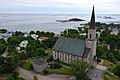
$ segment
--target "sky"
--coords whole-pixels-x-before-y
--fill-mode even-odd
[[[120,0],[0,0],[0,13],[28,13],[32,14],[30,13],[39,14],[89,14],[91,11],[94,3],[95,6],[95,10],[97,14],[120,14]]]

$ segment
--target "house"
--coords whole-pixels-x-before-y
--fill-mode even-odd
[[[119,31],[117,28],[114,28],[110,34],[113,35],[118,35]]]
[[[8,32],[6,33],[4,33],[0,34],[0,38],[7,38],[12,37],[12,33]]]
[[[38,35],[34,34],[31,34],[31,37],[35,40],[39,39],[38,38]]]
[[[96,34],[95,21],[94,6],[93,9],[91,19],[88,30],[88,38],[85,40],[76,39],[72,38],[60,37],[59,38],[55,44],[53,48],[53,59],[57,60],[58,59],[63,62],[67,63],[71,63],[73,60],[77,59],[88,62],[90,65],[94,67],[96,64],[96,47],[97,43]]]
[[[21,47],[22,47],[26,48],[28,43],[28,42],[29,41],[25,40],[23,41],[18,45]]]
[[[38,60],[33,60],[32,64],[33,66],[34,71],[38,73],[40,73],[46,69],[48,65],[48,63],[47,62],[40,59],[36,59]]]
[[[26,33],[25,32],[24,37],[28,37],[29,35],[30,34]]]
[[[39,37],[38,40],[41,41],[48,40],[50,38],[46,37]]]

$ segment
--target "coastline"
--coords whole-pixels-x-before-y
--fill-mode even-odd
[[[80,27],[80,24],[88,23],[89,21],[89,14],[83,14],[85,15],[81,14],[32,14],[34,15],[30,14],[31,15],[23,14],[17,14],[19,15],[11,14],[5,14],[1,15],[0,13],[0,29],[6,29],[10,31],[15,31],[30,32],[31,30],[38,31],[38,30],[41,31],[50,32],[59,33],[64,30],[70,28],[74,29],[75,28]],[[120,24],[120,14],[113,15],[111,14],[103,14],[101,15],[96,15],[96,22],[107,23],[113,23]],[[66,22],[64,23],[56,22],[56,20],[64,20],[74,18],[72,17],[79,18],[87,21],[73,22]],[[102,19],[105,16],[111,17],[114,19]],[[101,16],[102,18],[100,18]],[[7,16],[4,16],[5,15]]]

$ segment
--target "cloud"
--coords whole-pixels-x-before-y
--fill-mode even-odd
[[[67,9],[65,10],[69,9],[73,9],[71,10],[75,9],[79,9],[84,10],[82,9],[86,10],[87,13],[88,8],[91,10],[93,4],[95,4],[97,11],[100,12],[103,8],[104,12],[106,9],[108,12],[108,9],[112,9],[113,11],[118,13],[119,9],[119,7],[120,7],[118,3],[120,2],[117,0],[1,0],[0,3],[0,11],[1,13],[1,9],[7,10],[10,9],[8,10],[12,9],[10,10],[16,9],[14,10],[19,9],[27,9],[25,10],[35,8],[42,10],[40,9],[44,8],[42,9],[47,8],[51,9],[55,8],[58,9],[56,8],[61,9]],[[118,5],[115,5],[116,4]],[[110,11],[111,13],[111,10]]]

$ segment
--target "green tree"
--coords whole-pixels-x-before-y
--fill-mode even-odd
[[[4,39],[0,39],[0,55],[2,55],[5,51],[7,47],[7,44],[5,40]]]
[[[0,74],[2,74],[6,73],[5,67],[6,68],[5,60],[1,55],[0,58]]]
[[[103,45],[98,45],[97,48],[97,57],[100,58],[104,58],[105,60],[106,56],[107,52],[108,54],[108,50],[106,46],[102,44]]]
[[[76,79],[79,80],[90,80],[88,76],[87,76],[85,71],[86,71],[87,68],[89,68],[89,64],[86,62],[85,62],[78,60],[74,60],[71,64],[71,71],[74,72],[72,73],[76,75]]]
[[[116,64],[118,65],[114,68],[113,73],[119,77],[120,77],[120,64]]]
[[[8,43],[11,45],[18,45],[24,40],[26,40],[24,39],[26,38],[21,35],[17,36],[15,36],[8,38]]]
[[[29,35],[30,34],[35,34],[35,32],[34,31],[30,31]]]

